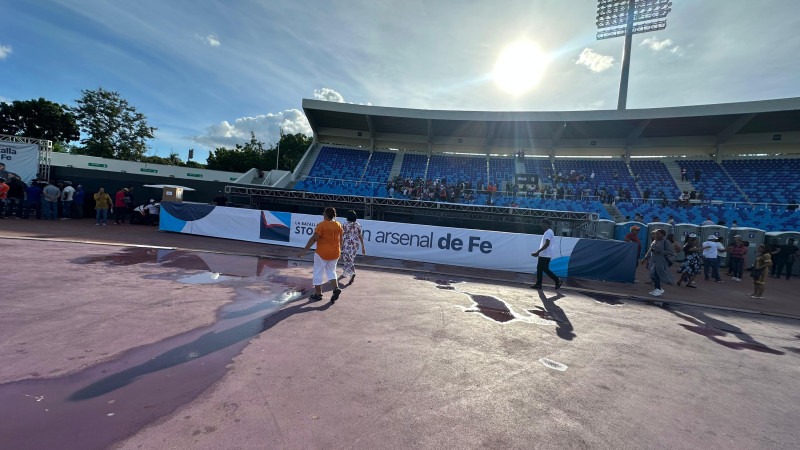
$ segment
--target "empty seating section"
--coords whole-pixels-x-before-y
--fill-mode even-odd
[[[548,158],[539,158],[525,157],[524,163],[526,174],[536,174],[542,182],[549,182],[548,178],[552,171],[552,166]]]
[[[409,178],[413,179],[420,178],[424,178],[428,161],[428,155],[412,153],[405,153],[399,175],[402,178]]]
[[[643,194],[645,190],[649,190],[652,198],[656,198],[662,190],[668,199],[673,200],[678,198],[681,192],[672,176],[667,168],[661,161],[655,160],[631,160],[630,166],[633,174],[640,176],[637,183]]]
[[[365,182],[342,180],[334,180],[309,177],[300,181],[295,185],[294,189],[310,192],[319,193],[362,196],[373,197],[386,197],[386,190],[384,184]]]
[[[556,175],[561,174],[562,183],[571,185],[577,191],[586,189],[605,188],[611,192],[615,192],[621,187],[631,191],[633,197],[638,192],[634,181],[625,162],[621,160],[587,160],[571,159],[561,160],[556,159],[555,164]],[[572,180],[573,171],[579,177],[583,174],[583,180]],[[593,171],[595,175],[594,179],[590,178]]]
[[[369,151],[331,147],[325,146],[321,150],[314,163],[307,177],[314,177],[344,180],[360,180],[362,176],[369,157]]]
[[[714,161],[706,160],[677,160],[676,162],[680,167],[688,170],[688,177],[697,192],[703,192],[706,199],[736,202],[744,202],[745,200],[732,181],[724,172],[722,168]],[[695,181],[696,177],[696,172],[699,176],[699,181]]]
[[[396,154],[394,153],[380,152],[373,152],[364,174],[363,181],[367,181],[385,183],[389,178],[390,173],[395,160]]]
[[[513,158],[497,157],[490,157],[489,162],[489,181],[495,184],[500,184],[500,190],[506,189],[505,188],[506,183],[509,182],[513,185],[515,181],[515,161]]]
[[[476,157],[445,155],[432,155],[428,164],[427,178],[433,180],[438,179],[446,179],[448,184],[457,183],[460,181],[472,181],[473,184],[486,183],[487,177],[487,165],[485,157]]]
[[[729,174],[748,197],[751,202],[762,203],[777,203],[781,204],[792,203],[800,198],[800,159],[763,159],[759,160],[748,159],[744,160],[725,160],[722,164]]]

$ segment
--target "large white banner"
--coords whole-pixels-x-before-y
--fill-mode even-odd
[[[368,255],[407,260],[530,273],[535,273],[537,259],[531,256],[531,252],[538,250],[541,243],[541,235],[534,235],[365,220],[358,220],[364,231],[365,246]],[[323,220],[323,216],[201,205],[166,203],[162,204],[161,230],[297,247],[305,247],[317,224]],[[549,267],[558,274],[566,276],[570,255],[579,238],[556,237],[550,246],[557,251]],[[346,219],[339,217],[337,221],[344,223]]]
[[[12,174],[18,175],[24,182],[28,183],[37,176],[39,163],[39,145],[33,144],[10,142],[0,142],[0,176],[7,179]]]

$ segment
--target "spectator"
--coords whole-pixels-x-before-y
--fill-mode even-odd
[[[720,277],[719,272],[719,259],[718,257],[719,253],[725,253],[725,250],[723,246],[717,242],[717,237],[713,234],[708,237],[706,242],[703,243],[704,273],[705,280],[709,281],[709,269],[711,269],[712,275],[716,282],[723,282]]]
[[[748,244],[741,240],[741,236],[738,235],[734,237],[735,243],[729,247],[728,252],[731,256],[729,260],[730,269],[732,273],[732,280],[740,283],[743,272],[744,261],[748,251]]]
[[[8,205],[6,213],[7,216],[11,216],[13,213],[17,219],[22,218],[22,213],[27,185],[18,177],[12,175],[8,183],[9,187],[8,196]]]
[[[678,286],[685,281],[688,288],[695,288],[694,279],[701,271],[701,254],[702,248],[699,244],[697,236],[695,233],[690,233],[687,237],[684,244],[683,249],[685,257],[678,272],[681,274],[681,278],[677,283]]]
[[[709,217],[707,217],[705,221],[701,223],[702,226],[709,225],[713,225],[715,224],[711,218]]]
[[[75,190],[72,186],[72,183],[69,181],[65,181],[65,186],[61,193],[62,209],[62,220],[69,220],[72,215],[72,207],[74,199]]]
[[[114,208],[116,208],[115,219],[115,224],[118,225],[125,222],[126,218],[127,209],[127,205],[126,201],[127,197],[127,188],[121,188],[115,195]]]
[[[754,292],[749,296],[755,299],[759,299],[763,298],[763,294],[766,281],[767,280],[768,270],[772,265],[769,249],[765,244],[760,244],[757,249],[758,254],[753,269]]]
[[[113,212],[111,197],[104,191],[104,188],[100,187],[97,193],[95,193],[93,197],[95,202],[96,220],[95,226],[101,225],[101,220],[103,226],[107,226],[107,221],[109,209]]]
[[[159,205],[155,203],[155,199],[150,199],[149,203],[143,208],[145,220],[145,225],[159,225],[159,213],[160,215]]]
[[[336,275],[336,264],[341,254],[341,243],[343,232],[342,226],[335,220],[336,210],[330,206],[324,210],[324,220],[316,226],[314,233],[305,246],[298,254],[298,258],[302,258],[307,251],[316,243],[317,247],[314,257],[314,266],[312,280],[316,292],[310,297],[310,301],[318,301],[322,299],[321,287],[325,277],[334,289],[330,302],[336,302],[341,292]]]
[[[35,210],[36,219],[41,219],[42,189],[33,181],[30,186],[25,189],[25,193],[26,197],[24,202],[23,211],[23,219],[28,219],[31,208]]]
[[[796,245],[794,239],[790,238],[787,244],[785,245],[778,246],[777,250],[770,252],[774,257],[774,261],[776,268],[773,277],[779,279],[783,271],[784,267],[786,267],[786,280],[789,280],[792,273],[792,268],[796,258],[796,256],[800,256],[800,251]]]
[[[660,296],[665,292],[661,288],[663,283],[672,285],[674,281],[669,270],[670,261],[669,263],[670,254],[674,256],[674,252],[671,244],[665,238],[667,233],[662,229],[656,229],[651,234],[652,241],[648,252],[643,260],[647,265],[652,282],[655,289],[649,295]]]
[[[48,181],[46,186],[43,190],[42,206],[45,219],[56,220],[58,219],[58,203],[61,193],[58,187],[54,186],[51,181]]]
[[[0,178],[0,218],[4,217],[6,209],[7,198],[7,194],[10,188],[6,183],[6,179],[1,177]]]
[[[83,189],[82,185],[78,185],[74,194],[73,199],[74,217],[79,219],[83,218],[84,214],[84,204],[85,192]]]
[[[222,191],[218,191],[218,193],[216,197],[211,202],[217,206],[227,206],[227,199]]]
[[[688,176],[687,178],[688,170],[684,167],[682,168],[681,169],[681,181],[688,181]]]

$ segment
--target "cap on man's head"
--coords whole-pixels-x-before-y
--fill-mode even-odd
[[[633,231],[639,231],[641,228],[635,225],[630,228]]]
[[[691,238],[694,238],[698,236],[694,233],[690,233],[688,236]]]
[[[151,200],[148,202],[152,203],[156,201],[154,199],[149,199]]]
[[[82,188],[82,185],[78,185],[77,188]]]
[[[711,236],[708,236],[707,240],[710,241],[715,241],[717,240],[717,236],[713,235],[709,235]]]
[[[741,238],[742,236],[737,234],[737,235],[734,236],[734,239]]]

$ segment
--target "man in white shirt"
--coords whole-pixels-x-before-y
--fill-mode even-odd
[[[65,181],[65,188],[61,191],[62,209],[62,220],[70,220],[72,213],[72,208],[73,198],[75,191],[70,181]]]
[[[543,273],[546,273],[549,277],[555,281],[555,289],[559,289],[562,284],[561,279],[554,273],[550,270],[549,266],[551,259],[557,254],[553,246],[554,234],[550,228],[551,224],[548,219],[542,219],[541,225],[544,230],[539,250],[530,254],[534,257],[538,258],[537,265],[537,279],[536,284],[530,287],[534,289],[541,289]]]
[[[705,280],[709,280],[709,267],[712,271],[712,276],[716,282],[723,282],[720,277],[719,272],[719,264],[718,253],[725,253],[725,248],[717,241],[717,237],[714,235],[710,235],[702,245],[704,264],[704,272]]]

